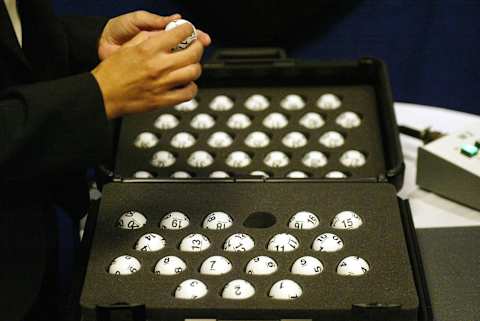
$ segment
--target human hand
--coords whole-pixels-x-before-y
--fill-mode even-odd
[[[201,74],[201,67],[200,63],[206,41],[194,41],[190,46],[183,50],[175,52],[170,50],[192,33],[193,29],[190,24],[185,24],[169,31],[147,32],[141,32],[135,37],[102,61],[92,72],[98,83],[102,93],[107,117],[111,119],[134,113],[145,112],[156,108],[170,106],[193,98],[196,94],[198,89],[194,82]]]

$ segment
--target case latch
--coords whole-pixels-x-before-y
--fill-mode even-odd
[[[218,64],[225,65],[252,65],[250,64],[259,65],[293,65],[294,61],[287,57],[285,50],[281,48],[274,48],[265,47],[261,48],[228,48],[216,50],[207,64],[212,65]]]

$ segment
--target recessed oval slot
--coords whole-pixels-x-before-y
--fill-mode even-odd
[[[256,212],[251,214],[250,214],[244,222],[243,225],[248,228],[267,228],[271,227],[276,224],[276,218],[273,214],[266,212]]]

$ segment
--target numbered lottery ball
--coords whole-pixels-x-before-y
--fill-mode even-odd
[[[201,281],[193,279],[189,279],[184,281],[176,288],[175,293],[175,297],[179,299],[193,300],[203,298],[208,292],[207,286]]]
[[[302,163],[307,167],[312,168],[318,168],[326,166],[328,162],[328,160],[327,156],[323,153],[319,151],[312,151],[307,153],[306,153],[302,159]]]
[[[108,269],[109,274],[122,275],[130,275],[134,273],[135,273],[141,269],[141,265],[139,261],[134,257],[126,255],[124,255],[116,258],[112,261]]]
[[[258,94],[255,94],[251,96],[245,101],[245,106],[248,110],[255,111],[261,111],[266,110],[269,106],[270,104],[268,98],[262,95]]]
[[[295,94],[290,94],[283,98],[280,102],[280,106],[284,109],[290,111],[294,111],[303,109],[305,106],[305,102],[303,98],[299,95]]]
[[[245,152],[241,151],[234,151],[227,156],[226,163],[229,167],[236,168],[241,168],[246,167],[250,165],[252,161],[250,155]]]
[[[166,31],[172,30],[173,29],[183,24],[187,23],[191,25],[193,29],[192,34],[190,35],[177,45],[173,50],[174,51],[182,50],[188,47],[191,43],[197,39],[197,32],[194,26],[188,21],[184,19],[180,19],[172,21],[166,25],[165,30]]]
[[[208,258],[201,264],[200,271],[201,274],[210,275],[222,275],[227,273],[231,271],[232,267],[232,265],[230,261],[226,258],[222,256],[212,256]]]
[[[257,176],[267,178],[271,177],[270,176],[270,175],[264,171],[256,170],[258,171],[254,171],[250,172],[250,175],[253,176]]]
[[[163,217],[160,223],[160,228],[162,229],[177,230],[183,229],[189,226],[190,221],[188,217],[184,214],[180,212],[170,212]]]
[[[212,134],[209,138],[207,142],[210,147],[217,148],[225,148],[230,146],[233,142],[233,138],[227,133],[219,131]]]
[[[360,126],[361,124],[361,119],[359,115],[353,112],[349,111],[348,111],[339,115],[336,119],[336,123],[342,127],[348,129],[354,128]]]
[[[266,133],[258,131],[257,131],[250,133],[245,139],[245,143],[248,147],[255,148],[263,148],[269,145],[271,140],[270,139],[270,138]]]
[[[174,155],[170,152],[166,151],[159,151],[154,154],[151,163],[152,166],[160,168],[164,168],[172,166],[176,161],[176,159]]]
[[[173,115],[169,114],[161,114],[156,120],[154,124],[155,127],[159,129],[164,130],[172,129],[178,126],[179,122],[178,118]]]
[[[312,248],[314,251],[327,252],[336,252],[342,249],[344,245],[343,240],[338,236],[334,234],[330,233],[324,233],[320,235],[313,241]]]
[[[194,98],[190,100],[179,104],[175,105],[174,109],[178,111],[187,112],[194,111],[198,106],[199,105],[197,100]]]
[[[128,229],[132,230],[141,228],[146,224],[147,220],[145,216],[139,212],[135,211],[130,211],[125,213],[118,219],[117,226],[122,229]]]
[[[290,234],[286,233],[282,233],[276,235],[272,237],[268,243],[268,250],[270,251],[281,252],[290,252],[295,250],[299,247],[300,243],[296,237]]]
[[[339,213],[334,217],[334,218],[331,225],[333,228],[338,229],[350,230],[359,228],[363,223],[361,217],[357,214],[351,211],[343,211]]]
[[[150,172],[146,171],[138,171],[134,173],[133,177],[135,178],[142,179],[147,179],[155,177]]]
[[[236,279],[228,283],[224,288],[222,292],[222,297],[226,299],[239,300],[247,299],[251,297],[255,294],[255,290],[254,286],[250,283],[244,280],[240,279]]]
[[[209,177],[212,178],[229,178],[230,176],[227,172],[221,171],[215,171],[211,173],[210,173]]]
[[[154,269],[154,273],[158,275],[175,275],[180,273],[186,270],[187,266],[185,262],[181,259],[179,257],[173,256],[168,256],[161,258],[156,264]]]
[[[291,280],[285,279],[276,282],[271,288],[269,292],[269,296],[273,299],[282,300],[293,300],[299,298],[303,293],[302,288],[295,282]]]
[[[204,219],[203,224],[203,228],[208,229],[215,230],[219,230],[226,229],[232,226],[233,222],[233,220],[227,213],[221,212],[215,212],[211,213]]]
[[[307,178],[310,176],[306,173],[301,171],[292,171],[288,173],[287,173],[286,177],[289,178],[294,178],[298,179],[303,178]]]
[[[371,269],[367,261],[360,257],[356,256],[350,256],[345,258],[338,264],[337,269],[337,274],[345,276],[360,276],[365,274]]]
[[[135,245],[135,249],[138,251],[144,251],[149,252],[158,251],[164,248],[166,244],[166,240],[161,236],[157,234],[153,233],[149,233],[144,235],[139,238]]]
[[[288,120],[286,116],[280,113],[276,112],[269,114],[263,121],[263,125],[268,128],[271,129],[280,129],[286,127],[288,124]]]
[[[203,251],[209,248],[211,244],[210,243],[209,239],[205,236],[201,234],[196,233],[192,233],[184,238],[180,244],[180,250],[186,252],[198,252]]]
[[[317,101],[317,107],[323,110],[334,110],[339,108],[342,104],[342,103],[339,97],[333,94],[329,93],[328,93],[319,97]]]
[[[182,149],[192,147],[196,142],[196,138],[191,134],[187,132],[181,132],[174,135],[170,142],[170,144],[175,148]]]
[[[209,106],[211,110],[218,111],[227,111],[233,108],[234,104],[233,100],[229,97],[224,95],[220,95],[216,97],[210,102]]]
[[[237,233],[232,235],[228,237],[224,244],[224,250],[228,252],[243,252],[248,251],[254,248],[255,244],[254,241],[249,235],[241,233]]]
[[[299,120],[299,124],[304,127],[308,129],[318,129],[325,125],[325,121],[321,115],[317,113],[313,112],[308,112]]]
[[[345,142],[343,135],[338,132],[334,131],[329,131],[325,133],[319,138],[319,143],[329,148],[334,148],[342,146]]]
[[[329,171],[325,176],[325,178],[334,179],[341,179],[349,177],[344,173],[340,171]]]
[[[278,270],[278,266],[277,262],[273,259],[267,256],[257,256],[250,260],[247,265],[245,271],[247,274],[256,275],[270,275],[274,273]]]
[[[360,151],[354,150],[351,150],[347,151],[341,155],[340,160],[341,164],[345,166],[346,167],[355,168],[362,167],[366,162],[366,156],[362,153]]]
[[[279,151],[272,151],[265,156],[264,160],[264,164],[265,164],[270,167],[275,168],[279,168],[287,166],[289,164],[290,160],[289,156],[283,152]]]
[[[192,175],[190,173],[183,171],[176,171],[169,176],[172,178],[183,179],[188,178],[192,178]]]
[[[144,132],[139,134],[135,140],[134,145],[138,148],[143,149],[147,149],[152,148],[157,145],[159,140],[156,135],[150,132]]]
[[[239,113],[236,113],[229,117],[227,121],[227,126],[232,129],[244,129],[250,126],[252,122],[250,118],[247,115]]]
[[[323,270],[324,269],[323,265],[320,260],[314,257],[310,256],[303,256],[296,260],[292,266],[291,270],[292,274],[301,275],[306,275],[308,276],[320,274]]]
[[[290,148],[298,148],[302,147],[306,145],[308,141],[306,136],[303,133],[294,131],[296,132],[291,132],[284,136],[282,140],[283,145]]]
[[[315,228],[319,225],[319,221],[318,217],[314,214],[310,212],[305,211],[301,211],[292,216],[289,222],[289,228],[294,229],[309,230]]]
[[[205,151],[194,151],[189,157],[187,161],[187,162],[191,167],[198,168],[204,168],[209,166],[213,164],[214,160],[213,156],[209,153]]]
[[[215,120],[211,115],[203,113],[202,113],[193,117],[190,124],[191,126],[192,127],[198,130],[208,129],[212,128],[215,124]]]

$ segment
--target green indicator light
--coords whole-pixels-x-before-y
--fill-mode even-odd
[[[473,157],[477,155],[479,151],[479,148],[475,146],[467,144],[463,144],[461,148],[461,153],[469,157]]]

